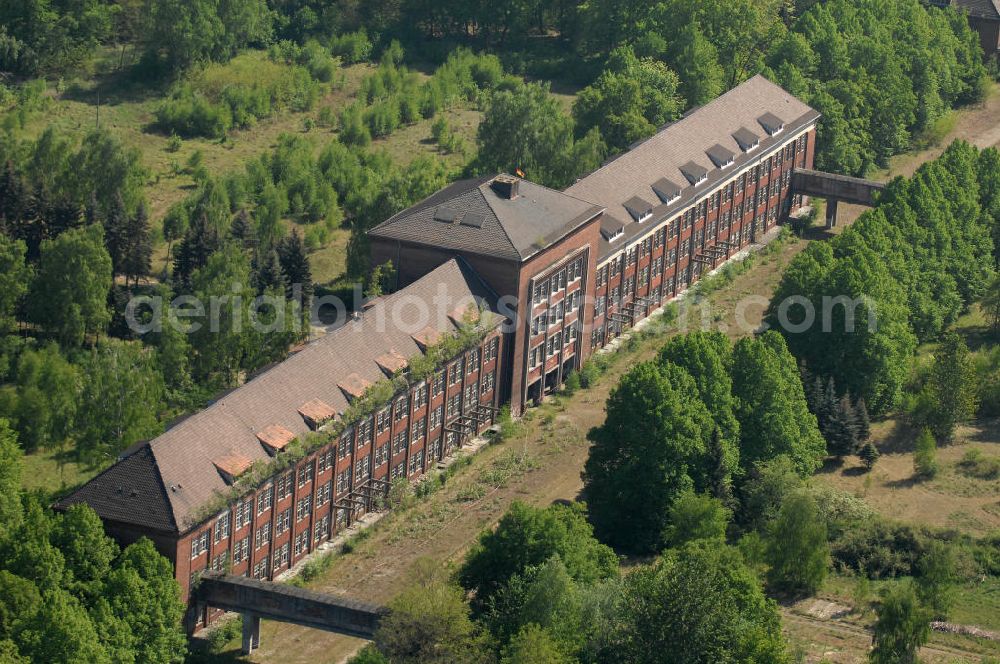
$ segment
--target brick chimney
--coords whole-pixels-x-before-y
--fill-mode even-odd
[[[491,183],[491,187],[498,196],[508,200],[512,200],[518,198],[519,183],[519,179],[509,175],[503,174],[497,176]]]

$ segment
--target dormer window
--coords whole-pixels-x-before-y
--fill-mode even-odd
[[[706,153],[716,167],[720,169],[724,169],[732,165],[734,160],[734,153],[719,144],[717,144],[707,150]]]
[[[748,153],[757,148],[759,144],[759,136],[745,127],[742,127],[732,134],[732,136],[743,152]]]
[[[318,399],[313,399],[301,405],[298,409],[299,414],[302,416],[308,426],[313,430],[318,430],[336,415],[336,411],[329,405]]]
[[[618,240],[624,236],[624,224],[610,217],[606,216],[601,220],[601,226],[600,231],[605,240],[609,242],[613,242]]]
[[[652,185],[653,190],[663,203],[669,204],[679,199],[681,191],[681,187],[675,183],[665,178],[661,178]]]
[[[636,222],[641,223],[652,217],[653,209],[652,204],[637,196],[633,196],[623,204],[626,209]]]
[[[680,167],[680,170],[691,185],[697,185],[707,180],[708,169],[692,161],[689,161]]]
[[[758,118],[758,123],[767,131],[768,135],[773,136],[778,134],[784,129],[784,124],[782,120],[772,113],[766,113]]]

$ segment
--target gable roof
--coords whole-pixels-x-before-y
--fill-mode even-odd
[[[786,132],[794,131],[819,117],[819,113],[764,77],[757,75],[683,117],[581,179],[566,189],[566,193],[605,208],[607,214],[624,221],[627,239],[644,232],[649,223],[640,226],[633,221],[625,203],[636,197],[650,201],[663,200],[656,193],[664,180],[682,185],[679,197],[654,208],[654,222],[683,209],[724,176],[710,155],[721,157],[733,154],[733,169],[758,158],[771,146],[785,139]],[[761,123],[762,118],[765,122],[784,124],[784,131],[775,136],[768,135]],[[739,143],[759,139],[758,149],[747,153]],[[614,250],[610,244],[603,241],[598,253],[602,258]],[[696,186],[703,174],[708,179]]]
[[[381,299],[358,320],[352,321],[305,346],[302,350],[225,395],[210,406],[184,419],[57,504],[62,507],[85,501],[103,518],[149,526],[173,532],[184,532],[191,527],[199,509],[228,486],[216,463],[222,459],[237,458],[254,462],[271,458],[260,437],[276,444],[287,443],[287,435],[300,437],[312,430],[301,411],[303,405],[317,399],[341,414],[348,408],[348,398],[339,387],[349,376],[372,384],[386,376],[377,359],[390,348],[409,358],[423,351],[405,327],[419,323],[443,336],[459,329],[449,315],[459,304],[478,302],[485,308],[479,324],[486,328],[498,326],[502,318],[497,312],[497,297],[462,259],[452,259],[404,289]],[[416,308],[401,302],[426,302],[429,319],[409,322],[405,313]]]
[[[73,493],[57,503],[57,507],[64,509],[76,504],[86,503],[105,520],[134,525],[166,532],[177,532],[177,526],[165,488],[156,465],[156,461],[149,444],[145,443],[131,449],[128,454]],[[212,470],[218,474],[213,465]]]
[[[598,215],[602,211],[599,207],[580,199],[529,181],[502,174],[458,181],[394,216],[369,231],[370,236],[432,245],[450,250],[489,255],[513,261],[524,261],[545,247]],[[511,199],[497,193],[491,185],[496,178],[516,180],[518,193]]]

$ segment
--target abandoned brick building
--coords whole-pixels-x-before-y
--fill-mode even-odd
[[[152,439],[125,451],[115,464],[59,503],[58,508],[86,502],[102,517],[109,533],[125,544],[147,535],[172,562],[185,596],[198,573],[211,568],[268,580],[290,568],[360,514],[377,504],[395,478],[415,479],[489,425],[505,403],[516,414],[557,387],[594,352],[750,244],[766,241],[773,227],[805,203],[790,190],[793,168],[812,168],[818,113],[759,75],[668,126],[561,192],[506,174],[457,182],[377,226],[370,233],[373,265],[391,260],[397,271],[397,289],[352,320]],[[400,313],[416,303],[444,313],[413,326]]]

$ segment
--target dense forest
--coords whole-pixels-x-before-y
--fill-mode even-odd
[[[309,333],[314,254],[343,229],[346,258],[338,289],[360,281],[368,295],[382,292],[381,274],[370,274],[366,230],[460,176],[519,169],[539,183],[561,188],[684,113],[761,72],[820,110],[818,168],[865,175],[937,132],[951,109],[982,99],[992,77],[964,16],[911,0],[671,0],[665,2],[537,0],[510,3],[328,0],[28,0],[0,4],[0,417],[9,424],[0,437],[2,581],[17,600],[0,615],[0,653],[14,661],[172,661],[178,651],[176,589],[147,542],[118,551],[85,508],[55,517],[43,508],[47,499],[19,491],[20,454],[42,452],[95,469],[275,361]],[[511,521],[549,521],[576,540],[491,569],[489,535],[463,568],[462,583],[477,596],[470,608],[454,585],[431,579],[435,593],[409,598],[417,612],[428,597],[470,617],[455,623],[472,645],[463,657],[495,656],[512,662],[530,652],[552,652],[551,661],[598,661],[605,648],[621,648],[639,661],[672,638],[661,626],[684,618],[684,606],[662,606],[663,597],[689,598],[694,580],[711,579],[710,597],[743,603],[748,615],[729,619],[707,643],[726,643],[726,658],[784,661],[776,613],[754,576],[771,527],[786,505],[752,482],[793,482],[816,469],[824,452],[850,454],[864,449],[867,417],[901,409],[940,443],[973,411],[1000,413],[1000,359],[972,358],[967,347],[942,333],[976,299],[1000,302],[994,267],[1000,197],[1000,158],[959,144],[912,179],[892,183],[879,207],[830,244],[814,244],[791,266],[778,295],[869,294],[885,323],[875,333],[837,339],[835,353],[818,355],[808,335],[770,334],[731,346],[721,338],[696,336],[670,343],[660,361],[635,368],[609,403],[609,423],[592,434],[596,451],[588,467],[589,519],[602,542],[662,556],[654,566],[624,578],[576,510],[514,513]],[[100,124],[102,95],[156,100],[145,135],[161,137],[170,156],[189,143],[231,149],[242,134],[285,115],[316,113],[254,154],[235,153],[225,169],[209,168],[201,148],[170,168],[191,184],[157,214],[153,190],[163,173],[112,125]],[[224,317],[217,333],[156,326],[141,333],[127,323],[128,303],[136,294],[159,300],[239,296],[245,307]],[[639,462],[616,451],[617,440],[644,440],[633,452],[683,460],[673,477],[623,487],[619,474]],[[96,121],[33,130],[60,97],[85,99],[77,80],[92,78]],[[425,121],[439,153],[403,162],[386,150],[386,139]],[[624,491],[652,491],[648,509],[621,515],[605,497]],[[694,513],[711,515],[709,539],[741,534],[742,549],[705,546],[683,528],[705,529]],[[343,91],[348,67],[365,66],[356,92],[336,108],[319,102]],[[456,108],[475,109],[474,146],[448,120]],[[916,342],[941,339],[946,350],[928,364],[912,362]],[[278,310],[256,308],[262,296],[292,312],[262,333],[239,319],[277,320]],[[786,529],[823,507],[789,497]],[[564,620],[537,603],[553,592],[575,611]],[[129,603],[140,603],[151,615],[123,616]],[[764,626],[752,634],[740,632],[743,618]],[[707,603],[700,621],[716,622]],[[409,647],[379,642],[387,653]]]

